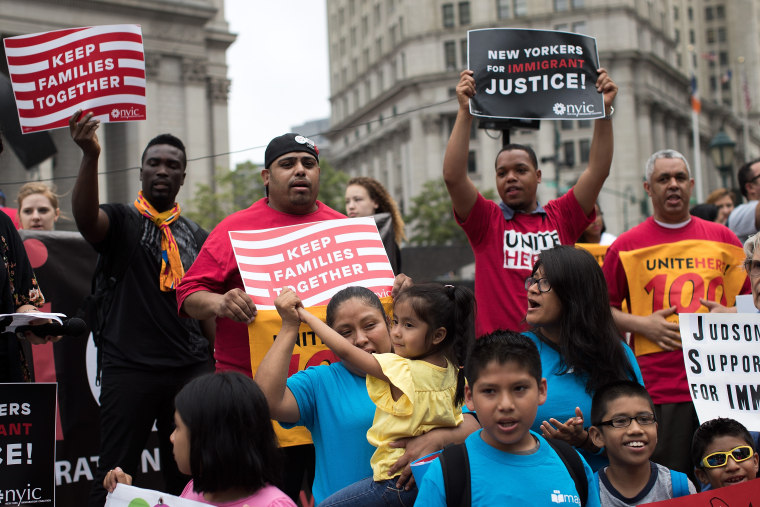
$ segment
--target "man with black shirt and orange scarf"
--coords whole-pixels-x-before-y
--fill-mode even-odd
[[[155,421],[158,429],[162,472],[166,482],[166,492],[179,495],[188,480],[177,471],[169,438],[174,426],[174,396],[188,380],[212,370],[210,348],[214,333],[200,321],[178,317],[175,288],[196,257],[207,234],[195,224],[181,216],[181,210],[175,199],[185,177],[186,155],[183,143],[171,134],[161,134],[149,142],[142,156],[140,174],[142,188],[133,204],[100,204],[98,194],[98,162],[100,147],[96,133],[99,123],[91,114],[78,111],[69,120],[72,138],[84,153],[72,195],[72,209],[79,231],[104,259],[106,265],[125,251],[130,252],[127,263],[114,288],[115,292],[102,334],[102,373],[100,403],[101,446],[98,466],[89,505],[102,507],[106,493],[102,486],[104,474],[117,465],[133,475],[138,467],[141,453]]]

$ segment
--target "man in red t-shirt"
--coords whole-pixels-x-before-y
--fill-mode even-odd
[[[560,244],[573,244],[595,217],[594,206],[599,193],[609,173],[613,153],[612,104],[618,89],[604,69],[600,69],[595,89],[604,95],[605,117],[595,121],[588,166],[569,193],[542,206],[537,202],[537,186],[542,180],[534,151],[527,146],[513,144],[504,147],[497,156],[495,166],[496,186],[502,201],[499,205],[485,199],[478,191],[467,172],[470,133],[473,118],[469,110],[469,99],[475,94],[475,81],[470,70],[462,71],[456,90],[459,106],[457,117],[446,150],[443,167],[443,174],[457,220],[467,235],[475,256],[475,293],[478,305],[476,331],[478,336],[500,329],[522,330],[528,303],[524,284],[540,252]]]
[[[699,425],[688,388],[679,331],[678,314],[720,310],[733,305],[737,294],[750,292],[749,282],[743,269],[744,253],[736,235],[723,225],[689,215],[689,203],[694,182],[684,156],[673,150],[661,150],[652,155],[647,163],[644,187],[651,199],[654,215],[618,237],[610,247],[605,257],[603,269],[608,285],[615,321],[621,331],[632,332],[631,344],[640,366],[645,385],[653,400],[658,423],[658,445],[652,460],[670,468],[689,474],[693,469],[689,455],[692,435]],[[620,311],[624,300],[627,304],[627,312]]]
[[[247,230],[272,228],[346,217],[317,200],[320,171],[317,146],[312,140],[297,134],[289,133],[272,139],[265,152],[265,168],[261,173],[268,195],[252,205],[225,218],[210,234],[191,269],[187,271],[177,290],[178,305],[184,314],[200,319],[215,318],[216,324],[215,355],[217,371],[234,370],[252,377],[251,356],[249,344],[248,325],[254,321],[257,311],[252,299],[245,291],[228,234],[232,230]],[[286,446],[286,483],[283,489],[291,498],[297,498],[306,468],[310,466],[313,474],[314,458],[313,445]]]

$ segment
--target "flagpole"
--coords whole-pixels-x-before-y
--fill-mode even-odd
[[[688,45],[688,66],[691,77],[691,96],[692,114],[691,112],[692,128],[693,160],[695,186],[696,202],[699,203],[703,202],[703,191],[701,161],[701,153],[699,139],[699,112],[701,105],[698,97],[696,76],[693,59],[694,49],[694,45]]]

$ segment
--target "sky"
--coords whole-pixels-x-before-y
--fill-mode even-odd
[[[237,34],[237,39],[227,50],[228,77],[232,82],[229,97],[229,121],[230,151],[237,152],[230,155],[231,166],[249,160],[259,163],[263,162],[265,147],[272,138],[290,131],[292,126],[311,120],[324,118],[330,115],[328,52],[325,0],[298,0],[278,1],[248,0],[225,0],[225,16],[231,32]]]

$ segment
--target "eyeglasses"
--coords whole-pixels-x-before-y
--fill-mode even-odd
[[[529,290],[532,285],[537,284],[539,292],[544,293],[551,291],[551,285],[550,281],[546,278],[540,278],[528,277],[525,281],[525,290]]]
[[[744,266],[745,271],[750,275],[748,276],[755,278],[760,277],[760,261],[754,260],[748,260],[750,261],[745,261]]]
[[[755,183],[758,178],[760,178],[760,174],[757,174],[752,178],[748,180],[748,183]]]
[[[750,459],[754,454],[752,447],[748,445],[741,445],[743,446],[738,446],[726,452],[721,451],[712,453],[704,457],[701,461],[701,465],[706,468],[717,468],[725,466],[727,464],[729,454],[737,464],[738,463]]]
[[[623,416],[618,416],[614,417],[609,420],[600,422],[596,426],[608,425],[617,428],[625,428],[630,426],[631,422],[635,419],[640,426],[649,425],[656,422],[656,418],[654,414],[650,413],[643,413],[645,414],[640,414],[633,417]]]

